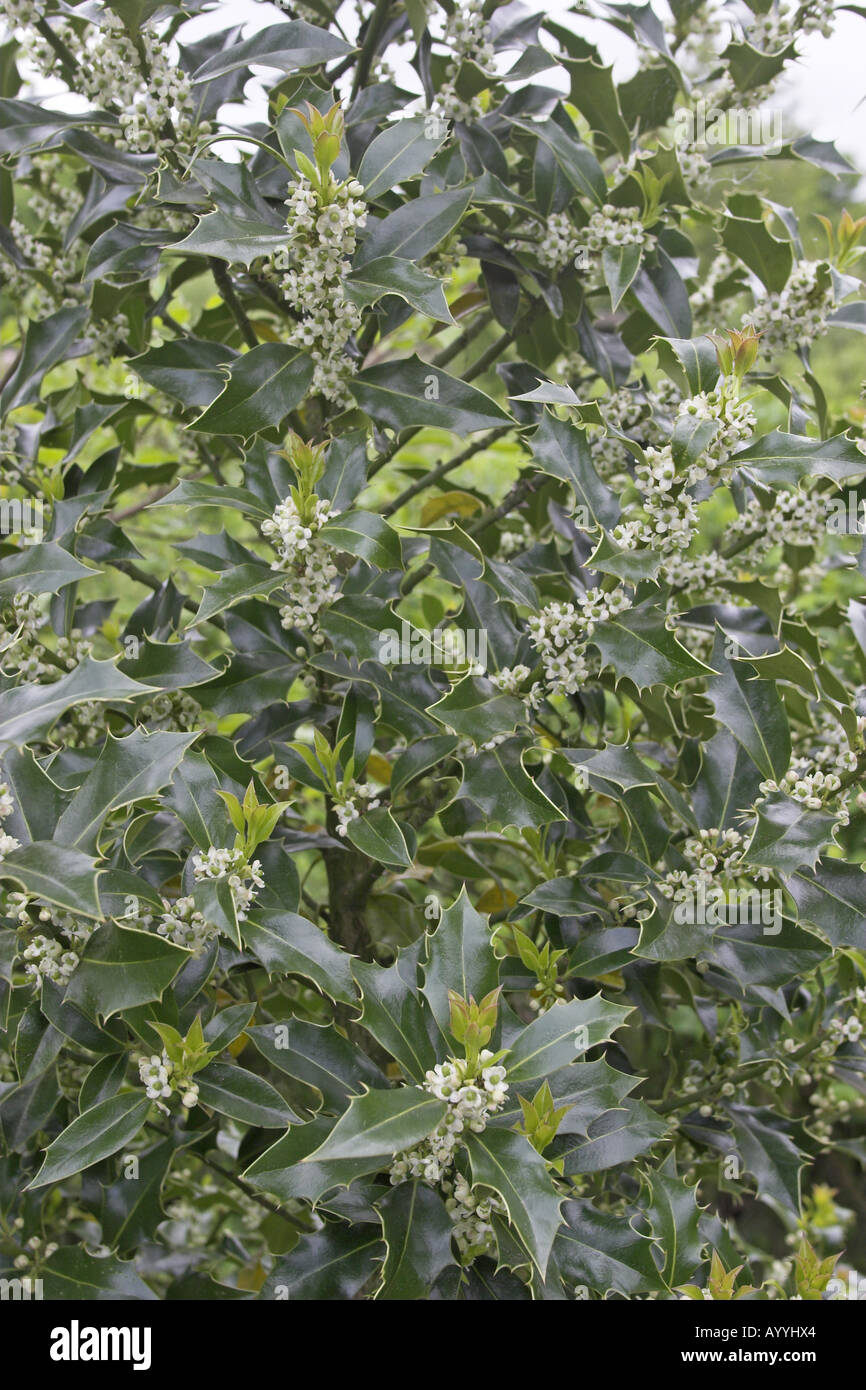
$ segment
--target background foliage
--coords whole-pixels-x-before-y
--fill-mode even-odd
[[[5,1278],[41,1278],[48,1299],[826,1297],[862,1269],[866,987],[864,714],[862,299],[853,170],[829,143],[756,125],[802,34],[832,25],[832,6],[736,6],[575,4],[566,24],[519,4],[286,4],[251,38],[230,27],[187,38],[198,2],[4,0],[0,74],[3,539],[0,554],[0,1263]],[[618,85],[583,30],[587,14],[630,37],[640,62]],[[706,905],[739,894],[769,909],[729,921]],[[237,124],[254,67],[267,110]],[[713,140],[695,138],[700,101],[716,113]],[[473,662],[454,655],[454,633],[476,643]],[[449,633],[449,659],[424,639]]]

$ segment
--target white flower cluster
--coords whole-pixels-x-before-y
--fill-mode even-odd
[[[558,275],[576,256],[583,244],[582,235],[578,232],[565,212],[551,213],[546,222],[543,238],[538,247],[537,255],[542,266],[554,276]]]
[[[63,665],[69,671],[75,669],[80,663],[92,651],[92,642],[84,636],[81,630],[77,628],[72,628],[69,637],[58,637],[55,644],[54,654],[59,664]]]
[[[90,323],[88,330],[88,335],[91,341],[91,353],[101,363],[110,363],[113,357],[123,355],[130,331],[129,320],[125,314],[117,312],[112,318]]]
[[[591,252],[600,252],[607,246],[639,245],[645,250],[650,250],[655,244],[655,237],[644,228],[639,209],[632,207],[618,207],[606,203],[602,208],[593,212],[586,227],[581,231],[581,242]]]
[[[211,847],[205,855],[194,855],[192,861],[193,874],[196,882],[226,878],[232,893],[238,920],[244,920],[256,896],[255,889],[264,885],[260,861],[255,860],[248,864],[241,849],[233,850]]]
[[[47,978],[57,984],[65,984],[71,976],[79,963],[79,957],[77,953],[67,948],[59,941],[39,933],[32,938],[22,952],[25,963],[25,972],[37,986],[41,985],[43,979]]]
[[[608,246],[638,245],[649,251],[655,243],[655,237],[644,229],[639,210],[632,207],[618,208],[611,204],[605,204],[602,209],[594,211],[585,227],[577,229],[565,212],[553,212],[543,225],[542,235],[537,247],[537,256],[543,267],[555,278],[570,262],[577,268],[590,272],[587,288],[589,292],[602,288],[601,267],[601,252]],[[511,249],[521,249],[521,242],[513,242]]]
[[[708,598],[730,602],[732,598],[729,586],[735,575],[735,565],[718,551],[710,550],[694,555],[675,553],[665,557],[665,578],[673,591],[690,591],[699,592]],[[679,641],[697,654],[704,649],[706,633],[690,628],[686,628],[676,634]],[[671,611],[675,611],[678,604],[674,604]]]
[[[0,427],[0,482],[5,484],[14,483],[20,475],[18,445],[18,430],[14,425],[2,423]]]
[[[58,984],[66,984],[79,963],[81,950],[96,930],[98,923],[78,917],[37,899],[32,899],[24,892],[11,892],[7,898],[7,912],[16,916],[21,927],[27,929],[31,924],[28,908],[39,907],[38,917],[40,922],[53,927],[65,940],[39,933],[29,939],[21,954],[25,964],[25,972],[38,987],[46,977]]]
[[[441,1182],[441,1189],[445,1197],[445,1207],[453,1223],[453,1236],[464,1259],[471,1259],[481,1255],[494,1255],[496,1250],[495,1234],[492,1222],[494,1216],[507,1217],[507,1209],[501,1198],[492,1190],[473,1187],[461,1173],[455,1172],[452,1180],[448,1177]]]
[[[479,118],[484,113],[478,96],[467,101],[458,94],[456,85],[462,63],[470,61],[482,69],[489,69],[495,57],[490,28],[483,15],[483,0],[463,0],[446,19],[441,41],[451,49],[452,56],[446,65],[445,78],[436,95],[433,112],[443,120],[465,122]]]
[[[512,735],[506,732],[501,732],[484,741],[479,743],[467,736],[460,737],[453,754],[456,759],[463,761],[474,756],[475,752],[484,752],[493,750],[508,740]]]
[[[838,824],[847,825],[849,821],[849,812],[846,804],[832,805],[842,787],[842,774],[855,770],[857,766],[857,757],[850,749],[844,748],[834,754],[832,764],[827,768],[820,766],[816,759],[809,757],[796,757],[792,759],[789,769],[780,780],[767,779],[759,785],[763,795],[780,792],[789,796],[811,810],[830,809],[835,816]]]
[[[63,250],[57,246],[83,201],[83,195],[76,186],[60,178],[63,162],[60,156],[48,153],[35,155],[32,160],[31,181],[26,208],[27,223],[15,215],[11,218],[9,230],[27,265],[21,267],[5,263],[3,289],[33,317],[44,317],[59,308],[76,306],[87,297],[88,291],[83,285],[79,251],[74,248]],[[38,280],[32,271],[42,272]]]
[[[699,196],[707,191],[712,181],[713,166],[697,143],[688,143],[677,147],[677,159],[684,182],[691,191]]]
[[[575,694],[590,676],[590,666],[586,657],[586,645],[591,639],[597,623],[611,618],[631,607],[632,601],[621,588],[607,593],[597,588],[584,595],[579,604],[554,602],[547,605],[538,616],[531,617],[528,622],[531,639],[542,660],[545,679],[553,694]]]
[[[817,33],[829,38],[834,30],[835,0],[807,0],[806,4],[783,9],[770,8],[766,14],[750,14],[748,28],[748,42],[761,53],[776,53],[798,35]]]
[[[834,305],[834,290],[831,278],[823,262],[800,261],[794,267],[784,288],[765,297],[743,319],[744,325],[760,316],[763,333],[762,349],[772,358],[799,347],[808,347],[827,331],[827,318]]]
[[[735,876],[741,866],[744,836],[732,828],[723,831],[718,828],[701,829],[697,836],[689,837],[682,846],[683,856],[692,864],[695,869],[710,875],[718,873],[727,876]]]
[[[272,257],[271,265],[287,303],[300,318],[287,340],[308,353],[316,365],[311,388],[342,408],[352,404],[346,383],[355,366],[344,350],[349,339],[358,330],[361,320],[360,309],[344,295],[344,278],[348,262],[355,250],[357,233],[367,220],[362,187],[354,178],[339,184],[332,178],[324,198],[304,175],[298,175],[289,185],[286,245]]]
[[[717,828],[701,829],[698,835],[689,838],[679,847],[689,866],[688,870],[681,869],[669,871],[656,885],[660,895],[677,903],[691,899],[701,887],[705,889],[718,880],[736,879],[743,871],[745,840],[743,835],[732,828],[723,830]],[[750,867],[748,873],[750,880],[765,882],[771,877],[770,869]]]
[[[829,1027],[835,1039],[840,1045],[846,1042],[857,1042],[864,1034],[864,1025],[857,1016],[852,1014],[844,1021],[836,1017],[831,1018]]]
[[[686,486],[691,486],[727,463],[733,453],[746,444],[753,435],[756,425],[756,415],[747,403],[739,399],[735,391],[730,391],[730,384],[721,379],[714,390],[697,394],[682,401],[678,408],[678,417],[690,417],[696,420],[717,421],[720,426],[715,436],[707,446],[699,462],[691,466],[685,479]]]
[[[526,693],[522,689],[531,674],[530,670],[525,664],[519,664],[512,668],[504,667],[497,672],[490,674],[491,683],[498,689],[505,694],[526,700],[533,709],[537,708],[541,701],[543,693],[539,682],[535,682]]]
[[[78,93],[103,108],[118,112],[120,127],[118,147],[140,153],[170,151],[183,160],[193,154],[198,136],[210,133],[210,123],[196,121],[192,84],[159,36],[151,30],[141,27],[133,41],[120,18],[104,7],[97,21],[82,34],[65,18],[54,22],[54,32],[76,59],[76,82]],[[44,76],[62,76],[62,67],[55,48],[38,33],[28,35],[26,49],[28,58]]]
[[[63,720],[63,741],[67,747],[92,747],[102,742],[106,734],[106,705],[97,701],[84,701],[74,707]]]
[[[626,446],[615,436],[622,433],[645,447],[661,444],[670,439],[673,420],[673,410],[679,399],[679,393],[674,383],[665,377],[650,391],[624,386],[598,399],[597,403],[610,433],[605,433],[602,426],[589,426],[593,466],[604,480],[614,482],[621,477],[624,483],[629,480],[625,470],[630,456]]]
[[[690,303],[694,317],[713,309],[715,305],[715,292],[718,286],[734,272],[735,265],[728,251],[722,251],[715,255],[706,272],[702,275],[700,283],[696,289],[690,296]]]
[[[755,498],[750,499],[738,516],[728,524],[727,533],[729,538],[752,536],[750,548],[756,563],[782,543],[800,547],[820,547],[828,536],[828,514],[826,498],[809,491],[808,481],[797,490],[779,491],[774,498],[773,505],[766,511]]]
[[[22,29],[34,25],[45,16],[45,5],[44,0],[2,0],[0,7],[0,14],[7,25],[12,30]]]
[[[411,1178],[441,1185],[454,1227],[454,1236],[462,1255],[470,1258],[490,1248],[493,1237],[490,1216],[503,1210],[497,1198],[489,1199],[474,1192],[460,1175],[453,1172],[454,1159],[464,1131],[482,1133],[491,1115],[503,1107],[508,1093],[505,1068],[494,1063],[492,1051],[484,1050],[480,1052],[477,1073],[469,1074],[466,1060],[452,1058],[427,1071],[423,1088],[438,1099],[448,1102],[448,1111],[437,1127],[418,1145],[397,1155],[392,1162],[389,1179],[395,1185]]]
[[[425,259],[424,266],[428,274],[443,281],[449,281],[454,273],[461,259],[467,255],[467,246],[456,233],[452,233]]]
[[[59,250],[28,230],[15,216],[9,227],[19,251],[28,263],[25,268],[9,264],[4,287],[11,298],[23,303],[26,295],[26,308],[33,317],[80,304],[88,292],[81,283],[81,266],[74,250]],[[43,272],[43,278],[38,280],[30,273],[34,270]]]
[[[0,671],[6,676],[19,675],[27,679],[32,679],[50,669],[42,663],[39,653],[40,645],[37,634],[48,620],[41,612],[38,596],[29,594],[16,594],[9,605],[0,610]]]
[[[53,654],[38,640],[37,633],[47,624],[47,618],[41,613],[38,596],[27,594],[15,595],[9,607],[0,611],[0,671],[5,676],[19,676],[31,681],[44,677],[53,682],[61,675],[63,669],[72,671],[90,651],[92,644],[84,637],[79,629],[72,629],[70,636],[56,638]],[[51,654],[53,660],[42,660]]]
[[[175,1073],[173,1064],[163,1049],[162,1055],[154,1054],[139,1061],[139,1075],[148,1098],[160,1102],[176,1092],[181,1093],[181,1101],[184,1107],[190,1108],[198,1102],[199,1089],[196,1083]],[[165,1105],[160,1104],[160,1109],[167,1110]]]
[[[150,728],[159,725],[161,729],[181,732],[186,732],[200,729],[202,725],[202,709],[196,700],[185,691],[166,691],[158,694],[152,700],[147,702],[136,711],[136,721]]]
[[[674,494],[673,487],[678,478],[670,444],[658,448],[650,447],[645,452],[645,462],[635,466],[635,483],[643,495],[641,506],[644,516],[630,518],[618,524],[613,533],[614,539],[626,549],[649,547],[666,555],[673,551],[688,549],[698,522],[697,507],[691,494],[684,488]]]
[[[518,524],[512,529],[504,529],[499,535],[499,555],[503,558],[509,558],[526,550],[535,543],[536,535],[530,523],[524,518],[518,518]]]
[[[163,899],[164,912],[156,928],[157,933],[179,946],[191,950],[194,956],[199,957],[207,945],[218,933],[217,927],[207,921],[203,914],[196,908],[194,899],[190,896],[177,898],[173,903],[167,899]]]
[[[380,806],[381,802],[369,784],[355,782],[353,778],[337,782],[337,792],[333,799],[333,806],[338,821],[337,834],[341,837],[346,837],[349,824],[363,814]]]
[[[290,601],[280,609],[283,628],[314,629],[319,610],[331,600],[333,582],[338,572],[333,560],[334,548],[318,537],[318,533],[331,518],[331,501],[317,498],[313,515],[306,524],[300,516],[294,500],[290,497],[279,504],[272,517],[261,524],[262,534],[274,541],[279,557],[272,564],[272,568],[285,570],[287,574],[286,587]]]
[[[6,783],[0,783],[0,823],[9,816],[14,812],[14,802]],[[4,859],[5,855],[20,847],[20,842],[14,837],[4,832],[0,824],[0,863]]]
[[[447,1101],[475,1133],[482,1131],[491,1112],[500,1109],[506,1098],[508,1087],[505,1081],[506,1072],[504,1066],[493,1064],[493,1053],[486,1049],[479,1054],[480,1070],[477,1078],[468,1079],[467,1065],[463,1059],[450,1059],[425,1073],[425,1088],[438,1099]]]
[[[677,408],[677,417],[718,422],[719,428],[700,456],[679,473],[670,443],[645,447],[645,460],[635,466],[635,484],[642,494],[638,515],[631,515],[619,523],[613,534],[616,541],[626,549],[649,547],[669,557],[689,549],[698,521],[697,505],[689,490],[727,464],[731,456],[752,437],[756,423],[754,412],[723,379],[713,391],[700,393],[681,401]]]

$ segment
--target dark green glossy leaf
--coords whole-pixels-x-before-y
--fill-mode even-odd
[[[115,1153],[131,1141],[140,1130],[147,1116],[151,1103],[140,1091],[124,1093],[99,1103],[79,1116],[47,1148],[42,1165],[30,1186],[37,1187],[60,1181]]]
[[[277,425],[301,402],[312,380],[313,363],[306,355],[295,349],[279,343],[266,343],[252,349],[229,365],[227,382],[221,393],[188,428],[210,434],[249,437],[258,432]]]
[[[406,1182],[396,1187],[378,1204],[387,1251],[382,1270],[382,1282],[375,1296],[382,1300],[410,1300],[427,1298],[431,1287],[443,1269],[454,1263],[451,1247],[452,1223],[441,1197],[429,1187],[419,1182]]]
[[[67,988],[66,999],[76,1004],[89,1016],[107,1018],[126,1009],[160,998],[189,957],[186,952],[154,932],[124,929],[112,923],[105,923],[89,939]]]
[[[446,1113],[447,1103],[437,1099],[418,1087],[406,1086],[391,1090],[375,1090],[351,1099],[348,1108],[338,1121],[323,1144],[309,1156],[312,1162],[379,1157],[384,1161],[404,1149],[411,1148],[434,1130]]]
[[[263,1128],[279,1129],[288,1124],[299,1123],[299,1118],[273,1087],[261,1077],[241,1067],[213,1061],[194,1077],[199,1090],[199,1102],[242,1123]]]
[[[462,435],[507,423],[511,417],[486,394],[414,356],[364,369],[352,379],[350,389],[359,406],[378,424],[397,430],[427,425],[448,429]]]
[[[561,1223],[560,1209],[562,1200],[549,1175],[544,1160],[521,1134],[489,1128],[480,1134],[471,1133],[467,1139],[473,1182],[490,1188],[500,1196],[506,1207],[510,1224],[543,1279],[554,1240]]]
[[[298,974],[313,981],[326,995],[342,1003],[354,1003],[356,995],[352,980],[351,957],[330,941],[326,934],[307,919],[293,912],[283,911],[256,910],[240,925],[244,942],[257,956],[270,974]]]

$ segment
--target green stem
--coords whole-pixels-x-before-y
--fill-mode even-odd
[[[368,23],[360,55],[358,59],[351,90],[351,100],[354,100],[361,88],[366,85],[376,52],[378,43],[387,21],[390,12],[392,0],[376,0],[375,9]]]
[[[475,442],[471,443],[457,456],[440,464],[428,474],[408,487],[392,502],[383,509],[383,516],[389,517],[399,510],[421,492],[434,485],[444,477],[464,464],[475,455],[491,446],[496,440],[509,432],[512,426],[504,425],[490,431]]]
[[[251,348],[258,346],[258,338],[235,291],[226,267],[218,258],[209,256],[208,260],[218,288],[225,302],[231,311],[242,337],[247,346]]]

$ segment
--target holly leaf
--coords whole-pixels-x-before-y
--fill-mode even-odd
[[[290,22],[270,26],[254,34],[249,38],[207,59],[193,74],[193,84],[210,82],[240,68],[254,65],[275,68],[284,73],[290,73],[313,67],[344,57],[352,51],[351,46],[336,36],[303,20],[294,20]]]
[[[482,1134],[469,1133],[465,1139],[474,1183],[494,1190],[505,1205],[510,1225],[527,1251],[543,1281],[554,1240],[561,1223],[560,1210],[562,1199],[549,1176],[546,1163],[522,1134],[488,1127]]]
[[[344,282],[344,291],[347,297],[360,308],[370,307],[387,295],[396,295],[418,312],[438,322],[454,323],[445,296],[442,282],[423,272],[410,261],[397,257],[381,257],[350,273]]]
[[[372,1277],[384,1250],[378,1225],[361,1224],[350,1226],[340,1223],[326,1226],[324,1230],[301,1239],[288,1255],[279,1258],[259,1293],[259,1298],[299,1301],[347,1301],[353,1299]]]
[[[360,408],[378,424],[398,431],[427,425],[442,428],[463,435],[509,423],[511,416],[482,392],[416,356],[376,365],[363,370],[351,379],[349,388]]]
[[[765,777],[779,782],[788,768],[791,754],[790,731],[781,698],[774,683],[756,678],[750,664],[745,658],[729,658],[726,654],[727,639],[721,628],[717,627],[712,658],[713,673],[707,681],[707,693],[715,708],[716,716],[730,731]]]
[[[422,173],[444,140],[445,128],[436,124],[436,134],[431,133],[431,124],[425,115],[401,118],[378,134],[365,149],[358,171],[358,181],[364,186],[364,196],[367,201],[374,201],[397,185]]]
[[[137,729],[123,739],[115,739],[109,732],[96,763],[70,801],[58,820],[55,833],[60,842],[88,853],[97,852],[102,828],[107,818],[119,809],[156,794],[171,778],[197,734]]]
[[[665,1286],[652,1255],[653,1240],[634,1229],[628,1212],[614,1214],[597,1210],[589,1200],[567,1201],[563,1209],[565,1224],[556,1241],[555,1252],[559,1267],[572,1284],[604,1294],[614,1290],[627,1298],[650,1292],[663,1293]]]
[[[300,1123],[300,1119],[273,1086],[263,1078],[241,1067],[212,1061],[207,1067],[195,1074],[195,1081],[199,1091],[199,1102],[241,1123],[259,1128],[282,1129],[287,1125]]]
[[[0,878],[9,878],[18,884],[24,892],[43,899],[61,909],[90,918],[101,918],[102,910],[97,891],[98,878],[103,871],[96,867],[96,860],[84,852],[50,841],[36,841],[6,853],[0,861]]]
[[[836,820],[832,815],[808,809],[802,803],[782,794],[776,793],[763,800],[757,809],[757,821],[745,853],[746,862],[759,865],[786,874],[792,874],[805,867],[814,870],[822,849],[832,841]]]
[[[422,992],[445,1040],[451,1043],[449,992],[454,990],[466,1001],[472,996],[479,1002],[497,987],[498,981],[498,965],[492,949],[490,935],[485,918],[475,910],[469,900],[464,886],[454,903],[442,909],[436,930],[426,938],[426,956]]]
[[[440,1101],[419,1087],[405,1086],[391,1090],[375,1090],[351,1099],[348,1108],[338,1120],[324,1143],[302,1162],[317,1162],[378,1157],[384,1162],[395,1154],[420,1142],[441,1122],[447,1110],[447,1102]]]
[[[630,609],[596,625],[591,640],[601,654],[603,666],[611,666],[616,674],[617,682],[626,677],[641,690],[654,685],[662,685],[675,688],[684,680],[707,674],[710,669],[687,651],[665,625],[663,615],[657,607],[650,605]]]
[[[588,999],[576,999],[555,1005],[527,1026],[512,1043],[507,1062],[509,1085],[518,1086],[544,1078],[579,1059],[588,1049],[610,1038],[632,1010],[628,1007],[608,1002],[600,993]]]
[[[71,1123],[47,1148],[41,1167],[29,1185],[30,1189],[60,1182],[110,1156],[126,1146],[140,1132],[152,1103],[139,1092],[127,1092],[101,1102],[87,1110]]]
[[[190,957],[188,953],[154,932],[125,929],[113,923],[106,923],[98,929],[88,941],[67,987],[65,999],[78,1005],[89,1017],[108,1019],[114,1014],[160,998]]]
[[[248,437],[279,424],[303,399],[311,383],[314,367],[311,359],[296,349],[280,343],[266,343],[252,349],[228,365],[228,375],[224,388],[208,407],[188,428],[197,432]]]
[[[382,1300],[415,1300],[429,1297],[430,1290],[441,1272],[455,1262],[451,1251],[452,1221],[439,1194],[425,1184],[416,1181],[403,1183],[393,1188],[378,1204],[387,1251],[382,1268],[382,1281],[374,1297]]]
[[[377,1066],[359,1049],[332,1028],[292,1018],[283,1021],[245,1028],[245,1032],[265,1058],[280,1071],[315,1088],[320,1093],[324,1106],[336,1113],[342,1113],[353,1095],[360,1095],[365,1088],[384,1087],[386,1079]]]
[[[350,821],[347,827],[346,837],[353,845],[370,859],[398,868],[412,868],[413,858],[404,831],[394,819],[387,807],[380,807],[367,812]]]
[[[387,969],[355,960],[351,968],[362,996],[361,1024],[399,1064],[407,1076],[419,1082],[424,1079],[426,1071],[436,1064],[436,1056],[418,996],[409,986],[398,968],[399,963]]]
[[[513,826],[520,828],[535,827],[566,819],[564,815],[525,772],[523,757],[529,746],[525,741],[513,739],[488,750],[481,750],[470,758],[464,759],[464,774],[457,796],[467,798],[476,804],[490,822],[504,827]]]
[[[306,918],[294,912],[275,910],[256,909],[239,926],[245,945],[256,955],[270,975],[283,974],[296,974],[310,980],[327,996],[340,1003],[354,1003],[356,997],[351,970],[352,958],[331,941],[325,933]]]
[[[830,478],[839,483],[866,473],[866,455],[859,449],[856,441],[841,433],[824,440],[772,430],[732,457],[730,464],[743,468],[760,483],[770,488],[796,488],[802,479],[816,475]]]
[[[138,696],[151,694],[149,687],[132,680],[123,674],[112,661],[98,661],[87,655],[71,672],[49,685],[25,684],[0,693],[0,745],[9,744],[21,745],[47,732],[65,712],[81,702],[125,701]]]
[[[837,949],[852,948],[866,952],[866,908],[864,910],[866,879],[859,864],[847,864],[836,859],[829,858],[819,862],[815,869],[799,868],[785,880],[785,885],[796,903],[800,922],[818,928]]]
[[[532,453],[536,466],[544,472],[568,482],[573,488],[577,504],[585,509],[588,524],[599,525],[609,529],[615,525],[620,513],[619,503],[613,492],[599,477],[592,463],[591,452],[585,431],[546,412],[532,439]]]

